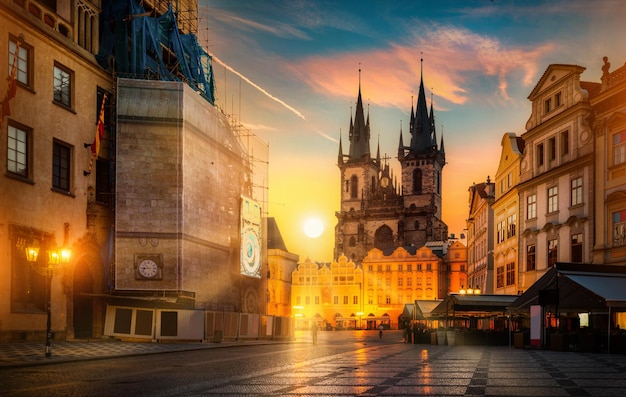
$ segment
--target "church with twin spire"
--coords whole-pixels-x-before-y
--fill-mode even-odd
[[[338,221],[335,230],[334,258],[344,255],[356,264],[360,264],[370,250],[375,248],[388,255],[401,246],[411,253],[430,242],[441,242],[447,240],[448,228],[442,218],[442,171],[446,163],[443,136],[438,144],[432,101],[428,109],[422,75],[416,105],[412,104],[409,127],[410,143],[406,146],[402,130],[400,130],[397,158],[401,168],[400,180],[393,172],[389,163],[390,156],[381,157],[379,144],[374,157],[370,150],[370,117],[364,113],[360,77],[355,115],[350,120],[348,153],[344,153],[341,137],[339,143],[338,164],[341,174],[341,206],[336,215]]]

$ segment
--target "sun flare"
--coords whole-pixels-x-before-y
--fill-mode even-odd
[[[317,218],[310,218],[305,221],[304,226],[304,233],[310,238],[317,238],[321,236],[324,230],[324,226],[321,220]]]

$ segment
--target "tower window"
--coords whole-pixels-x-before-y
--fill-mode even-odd
[[[353,199],[358,197],[358,177],[353,175],[350,180],[350,197],[353,198]]]
[[[422,170],[418,168],[413,171],[413,193],[416,194],[422,194]]]

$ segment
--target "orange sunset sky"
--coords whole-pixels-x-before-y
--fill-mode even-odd
[[[506,131],[522,135],[531,109],[527,97],[550,63],[575,64],[586,67],[583,80],[600,82],[603,55],[617,68],[626,62],[626,2],[620,0],[516,1],[512,0],[438,1],[330,1],[200,0],[199,40],[212,56],[217,90],[217,105],[269,146],[269,166],[266,211],[269,217],[275,217],[289,251],[315,261],[332,262],[336,212],[339,208],[340,173],[336,164],[340,136],[345,152],[348,148],[347,132],[359,89],[359,69],[363,100],[370,117],[372,155],[380,145],[381,154],[390,156],[395,175],[400,175],[396,156],[401,129],[408,142],[408,120],[420,83],[420,61],[423,57],[423,77],[428,99],[433,100],[438,138],[443,134],[447,163],[443,175],[443,218],[452,234],[462,234],[468,212],[468,187],[494,176],[499,162],[501,138]],[[303,225],[308,218],[320,218],[325,228],[319,238],[306,237]]]

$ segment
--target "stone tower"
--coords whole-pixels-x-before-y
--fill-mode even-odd
[[[398,157],[402,170],[400,184],[396,181],[389,164],[389,156],[381,159],[379,146],[375,158],[370,154],[370,121],[363,109],[360,77],[355,115],[350,121],[348,154],[344,154],[341,138],[339,145],[338,164],[341,174],[341,210],[336,213],[338,221],[335,231],[335,241],[334,258],[343,254],[358,265],[372,247],[387,253],[400,246],[423,246],[428,241],[441,241],[447,239],[447,226],[441,219],[441,195],[442,171],[445,161],[442,138],[440,148],[437,144],[432,103],[429,114],[421,77],[416,113],[412,107],[410,118],[411,145],[405,148],[401,130]]]

